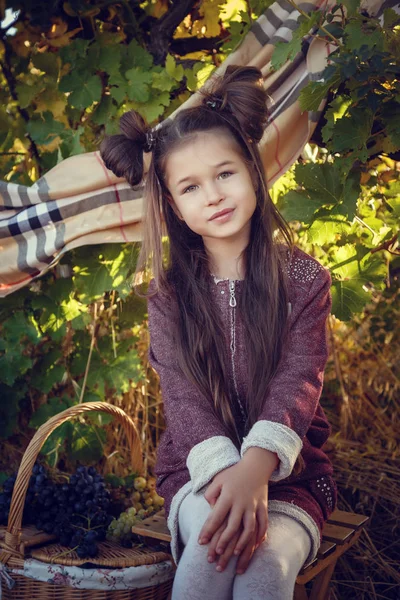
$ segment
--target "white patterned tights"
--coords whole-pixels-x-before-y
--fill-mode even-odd
[[[311,542],[308,533],[297,521],[286,515],[270,512],[266,539],[255,552],[246,571],[239,576],[235,572],[237,557],[233,555],[222,573],[216,571],[217,560],[209,564],[207,558],[208,545],[198,545],[198,536],[203,525],[212,509],[203,495],[190,492],[183,501],[179,510],[179,530],[181,539],[185,547],[178,565],[173,585],[172,600],[292,600],[296,578],[310,551]]]

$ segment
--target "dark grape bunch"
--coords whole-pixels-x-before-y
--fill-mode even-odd
[[[98,553],[98,542],[103,541],[106,536],[107,529],[113,518],[107,513],[110,506],[110,495],[101,476],[94,467],[79,466],[71,477],[68,483],[55,483],[48,476],[46,468],[36,463],[32,470],[24,509],[23,524],[33,524],[39,529],[56,536],[61,544],[75,550],[80,558],[94,558]],[[13,475],[3,483],[3,491],[0,495],[0,524],[7,525],[12,493],[16,479]]]

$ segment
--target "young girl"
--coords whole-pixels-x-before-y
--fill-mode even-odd
[[[316,260],[293,246],[290,231],[269,197],[258,146],[266,124],[266,95],[259,83],[262,74],[254,67],[230,67],[205,95],[201,105],[182,110],[155,130],[149,130],[140,116],[132,110],[121,117],[121,135],[105,139],[100,150],[106,166],[135,186],[143,179],[143,151],[151,153],[145,188],[146,212],[144,237],[138,271],[150,268],[153,276],[148,293],[150,340],[149,360],[160,376],[166,424],[156,455],[157,492],[165,498],[165,509],[172,538],[171,549],[177,567],[171,600],[224,600],[291,600],[298,571],[316,557],[323,525],[335,507],[336,492],[331,463],[322,449],[331,429],[319,403],[327,354],[325,323],[330,310],[330,275]],[[169,241],[167,253],[163,244],[164,221]]]

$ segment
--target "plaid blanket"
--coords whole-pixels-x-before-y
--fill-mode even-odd
[[[98,151],[70,157],[62,161],[30,187],[0,181],[0,246],[2,253],[0,268],[0,297],[4,297],[29,283],[52,267],[64,253],[76,247],[91,244],[140,241],[141,237],[142,201],[142,187],[131,188],[124,179],[117,178],[104,165]],[[289,41],[298,24],[299,13],[287,0],[277,0],[252,26],[240,45],[215,72],[205,86],[229,64],[256,66],[261,70],[268,95],[270,118],[259,146],[269,185],[273,184],[295,161],[312,135],[324,106],[323,100],[317,112],[302,113],[298,101],[300,91],[310,80],[320,80],[328,58],[335,46],[308,34],[303,40],[301,52],[275,72],[271,68],[270,59],[277,41]],[[326,8],[335,4],[335,0],[311,0],[298,4],[299,8],[308,13],[318,8]],[[372,14],[377,13],[382,5],[382,0],[365,0],[363,8],[372,8]],[[170,118],[180,110],[199,103],[200,95],[195,92]]]

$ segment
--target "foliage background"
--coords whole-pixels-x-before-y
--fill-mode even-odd
[[[300,94],[303,109],[315,110],[328,92],[328,106],[313,138],[294,167],[270,190],[274,200],[292,226],[299,246],[319,259],[332,272],[333,316],[329,323],[331,352],[322,402],[334,429],[329,446],[340,489],[340,507],[372,515],[368,533],[335,572],[334,598],[400,598],[400,577],[396,568],[400,552],[395,543],[399,525],[399,442],[394,423],[400,417],[396,400],[399,391],[398,282],[398,220],[400,208],[399,15],[390,7],[379,20],[359,11],[357,0],[346,0],[329,14],[318,11],[300,16],[300,25],[289,44],[278,44],[271,63],[276,69],[300,50],[302,37],[310,30],[339,44],[325,73],[326,83],[310,83]],[[2,179],[28,185],[68,156],[97,149],[103,135],[117,132],[119,115],[131,108],[138,110],[150,124],[164,119],[209,77],[215,67],[236,47],[253,22],[272,3],[267,0],[144,1],[78,0],[63,2],[0,0],[0,18],[14,15],[0,27],[0,172]],[[158,440],[164,425],[158,381],[146,360],[148,341],[145,304],[131,293],[130,282],[137,251],[136,245],[105,245],[78,249],[69,253],[51,273],[0,302],[0,478],[16,467],[33,433],[47,418],[80,401],[106,400],[122,407],[137,423],[145,453],[145,472],[152,472]],[[129,471],[120,430],[98,413],[90,418],[61,426],[42,448],[48,463],[68,472],[78,461],[100,464],[104,472],[125,476]]]

